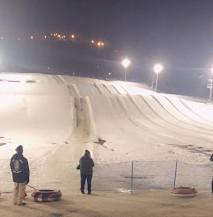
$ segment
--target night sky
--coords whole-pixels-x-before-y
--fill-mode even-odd
[[[73,32],[85,39],[97,38],[105,40],[109,42],[108,46],[105,50],[98,53],[91,51],[79,44],[68,49],[69,45],[60,45],[63,52],[59,61],[60,68],[65,67],[67,71],[72,70],[82,71],[83,75],[101,75],[97,68],[104,62],[103,73],[109,71],[119,71],[119,66],[118,61],[125,55],[129,56],[132,60],[131,72],[130,79],[142,82],[148,83],[150,79],[150,69],[155,62],[162,62],[165,67],[164,75],[161,76],[161,83],[159,87],[162,91],[168,91],[176,93],[193,95],[205,97],[207,93],[206,86],[207,80],[210,75],[209,69],[213,64],[213,0],[102,0],[0,0],[0,34],[9,37],[8,35],[17,35],[44,34],[52,32],[61,32],[65,33]],[[93,70],[91,65],[87,67],[91,72],[86,73],[86,69],[79,68],[80,58],[87,59],[87,63],[93,59],[93,63],[96,68]],[[0,46],[5,54],[10,54],[10,52],[6,52],[8,45],[10,50],[21,49],[12,43],[7,42],[7,46],[1,42]],[[31,49],[39,53],[39,49],[35,48],[29,45],[22,45],[28,56]],[[41,51],[47,55],[54,50],[53,45],[47,44],[45,52]],[[47,64],[51,64],[51,58],[47,57]],[[118,54],[114,55],[114,50],[118,50]],[[41,64],[44,64],[46,58],[43,58]],[[72,59],[72,64],[68,64],[68,60]],[[40,62],[37,57],[36,67]],[[32,59],[28,59],[32,66],[33,64]],[[20,64],[19,59],[15,61]]]

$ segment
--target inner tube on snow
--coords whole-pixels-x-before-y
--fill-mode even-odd
[[[172,188],[171,190],[171,194],[172,196],[181,197],[194,197],[196,195],[197,191],[195,188],[187,187],[179,187],[177,188]]]
[[[34,199],[34,201],[39,202],[45,202],[56,201],[60,200],[62,195],[60,190],[34,190],[36,191],[32,192],[31,197],[35,198]]]

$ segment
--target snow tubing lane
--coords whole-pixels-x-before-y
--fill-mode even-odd
[[[31,195],[31,197],[33,197],[35,202],[47,202],[56,201],[60,200],[62,195],[60,190],[38,190],[34,191]]]
[[[197,192],[195,188],[185,187],[178,187],[180,188],[175,188],[171,189],[171,194],[172,196],[181,197],[193,197],[195,196]]]

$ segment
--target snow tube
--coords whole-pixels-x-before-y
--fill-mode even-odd
[[[171,194],[172,196],[181,197],[193,197],[195,196],[197,192],[195,188],[185,187],[177,187],[179,188],[175,188],[171,189]]]
[[[39,202],[45,202],[56,201],[60,200],[62,195],[60,190],[36,190],[31,194],[31,197],[35,198],[34,199],[34,201]]]

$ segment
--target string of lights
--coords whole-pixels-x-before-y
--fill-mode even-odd
[[[103,48],[107,46],[108,44],[109,43],[105,40],[91,39],[85,39],[80,36],[78,36],[75,34],[64,34],[55,32],[55,33],[46,34],[40,35],[31,35],[25,36],[27,35],[20,37],[22,36],[18,36],[14,38],[19,41],[23,39],[36,40],[45,40],[52,39],[60,41],[75,42],[82,43],[86,43],[92,46],[99,48]],[[5,40],[8,38],[5,36],[0,35],[0,40]]]

